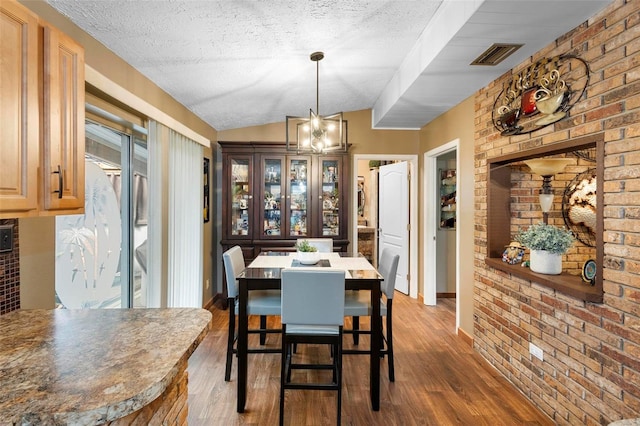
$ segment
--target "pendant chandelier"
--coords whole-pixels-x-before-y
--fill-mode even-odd
[[[295,151],[298,153],[323,153],[340,151],[347,152],[347,136],[346,127],[347,123],[343,118],[343,113],[340,112],[325,116],[320,115],[319,110],[319,61],[324,58],[324,52],[315,52],[310,55],[310,60],[316,62],[316,108],[315,113],[311,108],[309,117],[304,117],[286,116],[286,147],[288,151]]]

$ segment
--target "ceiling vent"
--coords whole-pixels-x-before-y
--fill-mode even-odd
[[[524,45],[522,44],[513,44],[499,43],[495,43],[491,46],[469,65],[480,65],[493,66],[497,65]]]

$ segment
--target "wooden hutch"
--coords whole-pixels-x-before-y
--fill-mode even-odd
[[[263,251],[290,250],[299,238],[333,238],[335,251],[347,252],[348,244],[349,192],[349,165],[347,153],[331,154],[299,154],[286,150],[285,143],[263,142],[218,142],[221,147],[223,157],[222,220],[222,244],[223,251],[238,244],[242,249],[247,262]]]

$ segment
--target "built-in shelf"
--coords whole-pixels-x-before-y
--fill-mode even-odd
[[[560,292],[587,302],[603,303],[603,272],[604,250],[603,232],[604,228],[603,212],[604,198],[603,193],[604,171],[604,135],[600,133],[589,136],[515,152],[502,156],[488,159],[487,214],[487,256],[484,261],[488,266],[527,280],[541,284]],[[580,276],[563,273],[559,275],[549,275],[532,272],[529,268],[519,265],[511,265],[502,261],[502,252],[512,239],[511,228],[512,213],[511,208],[511,180],[512,166],[524,160],[569,153],[594,147],[596,151],[596,169],[597,179],[596,202],[596,237],[595,256],[597,271],[594,285],[583,282]]]
[[[486,258],[485,263],[494,268],[509,273],[514,276],[538,283],[554,289],[560,292],[588,302],[599,303],[603,303],[603,293],[600,289],[583,281],[581,277],[564,273],[557,275],[552,275],[542,274],[531,271],[528,267],[524,267],[520,264],[512,265],[495,258]]]

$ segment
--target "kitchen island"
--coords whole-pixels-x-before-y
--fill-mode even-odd
[[[0,424],[35,425],[92,425],[101,424],[124,425],[133,423],[142,424],[187,424],[187,366],[189,358],[210,328],[211,313],[204,309],[186,308],[163,309],[151,309],[19,310],[0,316]]]

